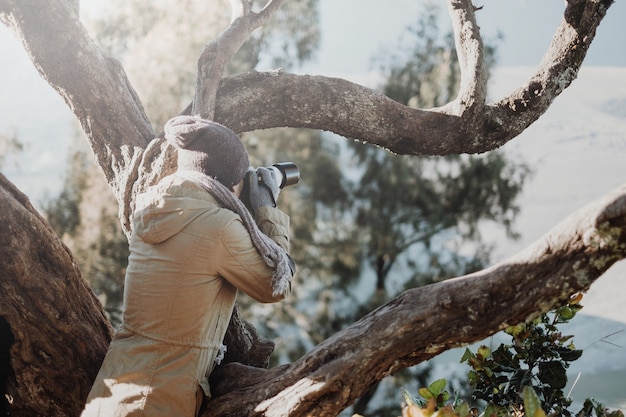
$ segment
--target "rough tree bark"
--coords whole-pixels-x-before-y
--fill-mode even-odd
[[[546,311],[576,291],[587,289],[612,263],[626,256],[626,188],[622,188],[570,219],[518,257],[475,274],[407,292],[331,338],[293,364],[265,371],[232,363],[223,366],[214,377],[215,395],[202,415],[335,415],[367,390],[371,384],[404,367],[416,364],[452,347],[482,339],[504,327]],[[209,44],[199,60],[196,96],[188,109],[226,125],[238,132],[283,126],[321,129],[382,146],[398,153],[440,155],[494,150],[519,134],[542,115],[554,100],[576,77],[597,28],[613,1],[609,0],[567,0],[562,21],[543,60],[526,84],[494,103],[485,103],[486,82],[480,37],[471,0],[447,0],[463,73],[458,98],[439,109],[416,109],[403,106],[374,91],[341,79],[295,75],[279,72],[242,74],[222,79],[222,68],[251,30],[264,22],[283,1],[269,0],[261,12],[253,13],[247,0],[232,0],[234,22],[220,37]],[[0,349],[8,346],[8,357],[0,352],[0,387],[5,387],[11,416],[77,416],[110,339],[110,327],[98,303],[81,277],[66,248],[18,190],[2,177],[0,181],[1,227],[0,285],[4,294],[0,302]],[[127,233],[135,195],[174,169],[174,155],[151,125],[119,62],[102,54],[80,22],[77,1],[49,0],[0,0],[0,18],[23,44],[39,72],[65,100],[80,122],[98,163],[120,203],[120,219]],[[229,360],[263,367],[272,346],[240,321],[229,330],[242,350]]]
[[[83,280],[71,254],[46,221],[31,205],[27,197],[14,187],[4,176],[0,174],[0,223],[2,227],[0,242],[2,253],[0,260],[0,292],[2,296],[0,304],[0,316],[6,324],[0,335],[1,340],[10,342],[10,361],[0,364],[0,385],[6,384],[3,394],[10,406],[11,415],[26,415],[30,409],[33,415],[78,415],[82,407],[78,399],[86,396],[111,337],[111,327],[88,283]]]

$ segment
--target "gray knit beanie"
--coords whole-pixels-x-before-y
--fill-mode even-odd
[[[217,123],[194,116],[178,116],[169,120],[164,127],[165,137],[170,144],[177,148],[178,156],[178,169],[201,172],[216,179],[226,187],[231,188],[243,179],[249,167],[249,159],[246,149],[237,135],[231,130]]]

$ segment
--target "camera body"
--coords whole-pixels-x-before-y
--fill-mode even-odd
[[[291,162],[283,162],[274,164],[270,167],[266,167],[274,176],[277,180],[281,189],[287,186],[294,185],[298,183],[300,178],[300,173],[298,168],[295,163]]]

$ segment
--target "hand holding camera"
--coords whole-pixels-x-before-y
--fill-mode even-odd
[[[242,199],[248,208],[254,213],[261,207],[269,206],[276,207],[277,200],[281,189],[286,186],[296,184],[299,180],[299,171],[296,165],[290,162],[276,164],[271,167],[250,168],[244,180],[244,189],[242,193]]]
[[[266,206],[276,207],[276,203],[280,190],[278,181],[275,178],[272,172],[267,168],[261,167],[255,171],[251,170],[246,177],[249,182],[249,196],[251,205],[254,210]]]

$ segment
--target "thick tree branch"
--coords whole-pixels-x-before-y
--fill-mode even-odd
[[[466,8],[453,8],[457,29],[468,30],[466,35],[456,34],[460,39],[461,54],[472,58],[466,58],[463,87],[457,100],[440,109],[424,110],[409,108],[393,101],[372,90],[343,80],[316,76],[299,76],[277,72],[245,74],[223,80],[218,97],[215,119],[238,131],[248,131],[256,128],[293,127],[329,130],[342,136],[375,144],[400,154],[443,155],[457,153],[480,153],[496,149],[517,136],[547,111],[552,102],[576,77],[597,28],[613,1],[607,0],[570,0],[567,6],[563,20],[543,61],[535,74],[524,86],[492,104],[482,106],[480,100],[484,96],[481,65],[476,59],[474,48],[478,45],[472,13]],[[467,97],[475,93],[478,101]]]
[[[612,1],[606,0],[570,0],[567,6],[564,19],[541,66],[525,86],[486,108],[485,114],[472,112],[455,115],[442,115],[435,111],[426,111],[406,108],[368,89],[340,80],[308,76],[247,74],[223,81],[218,94],[215,119],[239,131],[285,126],[306,127],[329,130],[344,136],[377,144],[398,153],[417,154],[477,153],[497,148],[518,134],[545,112],[552,100],[572,82],[600,23]],[[124,140],[127,149],[133,149],[133,142],[142,147],[154,135],[150,128],[133,132],[124,120],[135,115],[140,107],[125,80],[120,83],[118,69],[109,70],[107,77],[94,73],[101,83],[76,86],[75,79],[66,75],[73,63],[85,69],[85,62],[93,62],[96,68],[110,68],[109,63],[94,46],[70,10],[57,1],[30,0],[22,2],[3,0],[0,4],[12,12],[1,15],[2,20],[17,31],[43,76],[52,83],[74,109],[82,109],[84,126],[93,141],[100,143],[94,150],[107,174],[105,162],[109,155],[119,154]],[[480,44],[469,2],[450,0],[450,7],[464,64],[466,79],[457,103],[476,103],[468,108],[480,106],[482,71],[476,48]],[[63,57],[64,65],[56,65],[49,44],[42,39],[65,45],[69,57]],[[97,95],[97,103],[107,103],[104,110],[95,108],[93,95],[81,101],[78,93],[83,87]],[[106,83],[121,86],[128,100],[118,103]],[[104,152],[99,151],[108,140],[118,145]],[[65,28],[66,37],[60,41],[56,24]],[[70,38],[80,47],[84,43],[89,46],[73,52]],[[435,126],[441,127],[436,140],[429,139]],[[230,31],[243,33],[250,28],[239,29],[234,25]],[[57,11],[56,19],[43,19],[53,11]],[[205,56],[200,65],[206,67],[212,61]],[[271,1],[266,8],[277,8],[280,2]],[[25,12],[32,8],[43,11],[40,15]],[[96,130],[105,120],[116,121]],[[145,127],[147,123],[142,113],[139,125]],[[116,157],[108,166],[121,166]],[[260,20],[249,18],[257,26]],[[119,161],[128,161],[129,157],[120,157]],[[477,99],[466,98],[475,93]],[[92,79],[83,75],[80,80]],[[114,177],[106,175],[111,183]],[[116,111],[119,104],[123,111]]]
[[[515,257],[480,272],[408,291],[322,343],[301,359],[291,364],[264,371],[256,370],[238,365],[227,365],[223,370],[219,384],[214,387],[214,395],[202,417],[225,415],[252,416],[335,416],[367,391],[372,384],[401,369],[423,362],[446,350],[481,340],[510,325],[530,319],[565,301],[574,293],[585,290],[615,262],[626,257],[626,185],[569,217],[529,248]]]
[[[278,72],[260,73],[254,72],[224,79],[221,85],[216,108],[215,120],[239,132],[277,127],[295,127],[328,130],[348,138],[352,138],[379,145],[400,154],[450,154],[459,149],[468,149],[463,135],[461,144],[453,140],[460,136],[458,130],[463,126],[460,117],[435,112],[409,108],[398,103],[376,91],[342,79],[319,76],[304,76]],[[274,108],[268,112],[267,105]]]
[[[112,331],[101,305],[86,281],[82,277],[71,254],[49,225],[32,206],[26,197],[0,173],[0,224],[2,228],[0,235],[0,246],[3,252],[0,258],[0,317],[7,325],[0,335],[3,344],[10,344],[10,359],[8,363],[0,363],[1,376],[6,379],[6,398],[12,403],[11,415],[15,417],[24,416],[57,416],[78,415],[110,341]],[[68,364],[72,365],[72,372],[68,375]],[[72,300],[65,303],[58,300]]]

